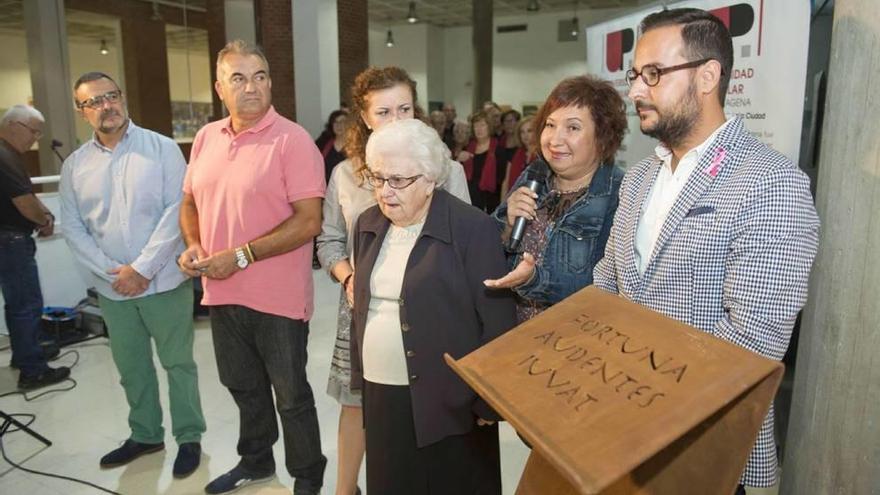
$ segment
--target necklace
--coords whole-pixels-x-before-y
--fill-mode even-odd
[[[580,179],[585,181],[583,184],[571,189],[563,189],[557,186],[559,181],[558,176],[554,176],[554,191],[561,195],[569,194],[579,192],[581,192],[589,186],[593,177],[593,173],[591,173]]]

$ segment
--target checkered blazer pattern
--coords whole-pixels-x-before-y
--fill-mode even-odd
[[[809,187],[809,179],[789,159],[753,138],[738,117],[723,129],[701,159],[669,213],[643,275],[638,272],[635,257],[636,229],[645,203],[663,162],[656,156],[646,158],[627,172],[621,184],[619,205],[603,258],[594,269],[594,285],[767,357],[780,361],[786,351],[797,314],[806,301],[809,273],[818,248],[819,221]],[[772,486],[776,480],[777,457],[773,432],[774,412],[771,405],[741,480],[747,486]]]

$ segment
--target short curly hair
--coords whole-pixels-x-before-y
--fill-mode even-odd
[[[347,128],[345,149],[347,157],[352,161],[352,165],[356,176],[362,177],[365,167],[365,152],[366,144],[371,132],[367,127],[361,115],[367,112],[367,98],[371,92],[391,88],[401,84],[410,87],[412,94],[414,118],[422,120],[425,112],[417,105],[417,94],[416,83],[403,68],[392,66],[387,67],[368,67],[357,76],[351,88],[351,114],[352,118]]]
[[[426,178],[438,186],[446,181],[450,171],[450,151],[442,141],[439,135],[433,128],[417,119],[406,119],[388,123],[372,133],[367,143],[365,154],[366,161],[374,165],[383,161],[386,156],[393,155],[398,156],[402,154],[416,163]]]
[[[618,92],[609,82],[585,75],[563,79],[551,92],[535,117],[536,142],[540,142],[540,135],[550,114],[560,108],[573,106],[579,108],[587,107],[590,111],[594,126],[595,141],[601,162],[606,163],[612,161],[621,144],[627,129],[625,102]],[[540,155],[540,144],[537,151]]]

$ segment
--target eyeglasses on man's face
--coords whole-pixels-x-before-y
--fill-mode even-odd
[[[24,127],[31,132],[35,139],[37,139],[37,140],[41,138],[43,134],[41,130],[33,128],[25,123],[20,121],[16,121],[16,123]]]
[[[77,107],[81,110],[85,108],[96,109],[102,107],[106,101],[107,102],[114,104],[120,101],[122,93],[121,90],[116,90],[95,96],[83,101],[75,103]]]
[[[376,175],[368,171],[366,173],[366,178],[370,185],[376,189],[382,188],[386,182],[393,189],[404,189],[410,186],[417,180],[424,175],[420,174],[409,177],[392,176],[387,178]]]
[[[659,67],[654,64],[645,64],[639,72],[634,69],[629,69],[625,75],[626,80],[631,88],[637,78],[641,77],[642,81],[649,87],[653,87],[659,84],[662,75],[680,70],[694,68],[713,60],[712,58],[706,58],[689,62],[669,67]]]

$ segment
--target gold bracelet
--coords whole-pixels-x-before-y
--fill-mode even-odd
[[[256,260],[256,258],[251,247],[250,242],[249,242],[244,245],[245,251],[250,263],[254,263]]]

